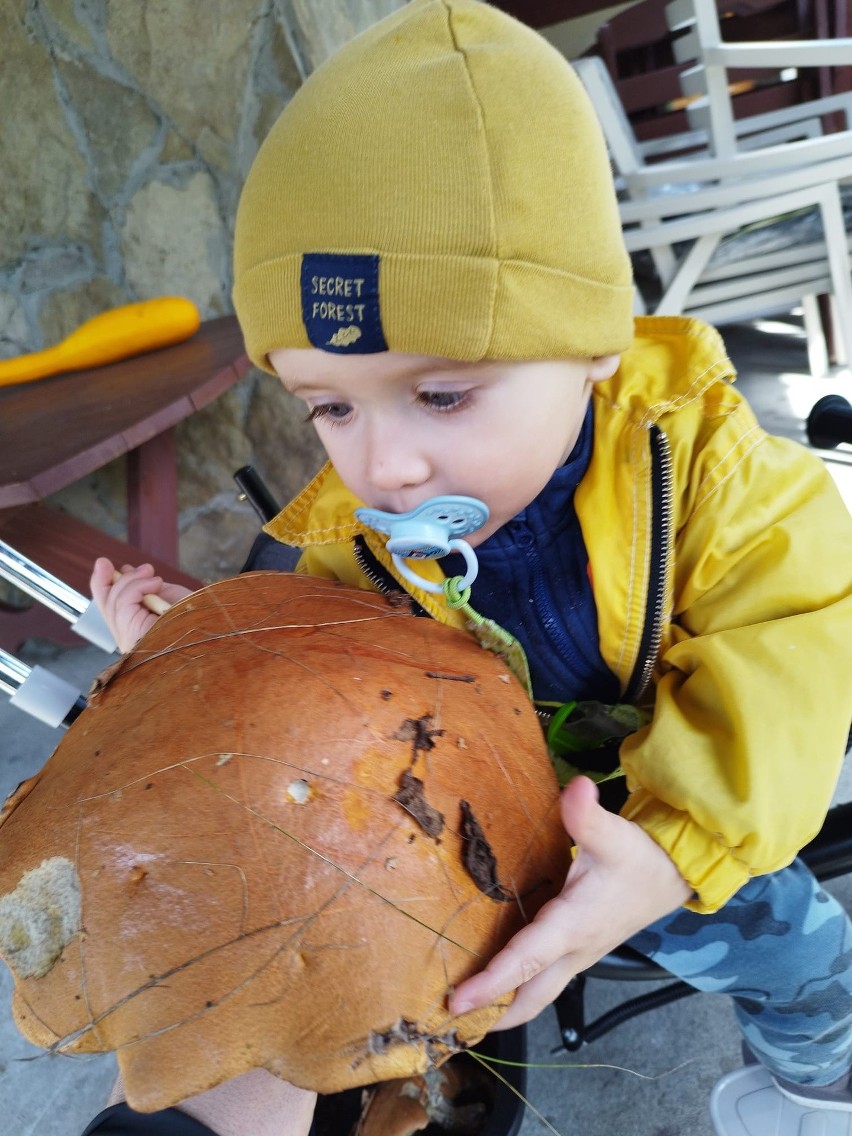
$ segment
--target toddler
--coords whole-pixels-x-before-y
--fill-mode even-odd
[[[852,628],[852,522],[820,460],[796,444],[766,435],[733,387],[733,370],[715,330],[683,317],[632,318],[633,292],[605,146],[591,105],[568,63],[537,34],[479,0],[413,0],[324,63],[293,98],[259,152],[241,197],[235,237],[235,305],[251,359],[303,400],[331,462],[265,530],[250,566],[277,567],[289,546],[302,550],[297,570],[365,588],[407,591],[418,613],[466,630],[466,616],[449,602],[441,582],[466,572],[460,553],[412,565],[424,584],[414,583],[356,509],[405,514],[435,497],[464,494],[488,505],[488,521],[467,538],[479,561],[469,603],[516,638],[526,652],[534,697],[545,714],[572,700],[643,707],[645,724],[615,745],[572,757],[580,772],[562,793],[563,820],[577,851],[562,892],[482,970],[455,988],[450,1008],[458,1013],[515,990],[503,1028],[531,1019],[576,975],[625,940],[698,988],[731,994],[750,1060],[766,1066],[779,1093],[807,1108],[852,1111],[852,934],[847,916],[795,856],[821,826],[838,775],[849,725]],[[113,582],[113,565],[98,561],[91,587],[124,650],[155,618],[142,604],[147,595],[182,595],[142,565]],[[769,1117],[742,1133],[783,1135]]]

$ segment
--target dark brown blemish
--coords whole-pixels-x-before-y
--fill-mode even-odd
[[[393,696],[393,692],[388,689],[384,689],[380,692],[380,696],[384,701],[390,700]]]
[[[451,674],[439,672],[427,671],[424,676],[428,678],[469,683],[473,683],[476,681],[475,676],[463,674]]]
[[[388,1029],[384,1031],[371,1030],[368,1037],[367,1053],[371,1055],[383,1055],[394,1046],[401,1045],[421,1044],[432,1059],[443,1060],[446,1056],[448,1051],[452,1053],[464,1050],[468,1047],[459,1039],[457,1030],[450,1030],[443,1034],[434,1034],[426,1032],[416,1023],[401,1017]]]
[[[398,803],[413,817],[424,831],[433,838],[438,838],[444,827],[444,817],[442,813],[428,804],[425,798],[423,782],[409,770],[405,770],[400,779],[400,788],[392,799]]]
[[[443,735],[444,729],[431,729],[432,718],[429,714],[417,719],[406,718],[398,731],[391,735],[394,739],[412,742],[412,765],[416,762],[418,754],[433,749],[435,744],[431,738]]]
[[[515,897],[503,888],[498,879],[496,858],[468,802],[461,800],[460,805],[462,815],[463,863],[480,891],[497,902],[511,902]]]

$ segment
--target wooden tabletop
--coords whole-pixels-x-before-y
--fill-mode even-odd
[[[249,368],[236,318],[228,316],[204,323],[196,334],[186,342],[92,370],[81,371],[0,389],[0,509],[39,501],[157,436],[209,403],[236,382]]]

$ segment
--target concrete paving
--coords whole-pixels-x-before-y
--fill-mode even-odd
[[[519,1136],[537,1136],[554,1130],[564,1136],[713,1136],[707,1105],[710,1090],[723,1073],[739,1065],[739,1040],[730,1005],[723,997],[697,995],[627,1023],[573,1056],[560,1048],[554,1012],[548,1009],[529,1028],[528,1097],[550,1128],[530,1110],[526,1113]],[[9,1009],[12,984],[9,972],[0,965],[0,1136],[78,1136],[106,1099],[116,1069],[112,1056],[76,1059],[47,1056],[26,1043],[15,1030]],[[789,323],[728,328],[725,336],[741,374],[741,384],[766,428],[804,441],[803,420],[821,394],[838,393],[852,399],[852,381],[847,370],[821,381],[809,377],[802,333]],[[42,765],[62,736],[0,700],[0,799]],[[61,650],[35,641],[27,646],[24,661],[40,663],[85,689],[108,659],[92,647]],[[589,982],[587,1020],[646,989],[651,984],[604,982]],[[842,491],[852,508],[852,453],[825,455]],[[828,886],[852,910],[852,877]],[[837,800],[852,800],[852,763],[847,761]]]

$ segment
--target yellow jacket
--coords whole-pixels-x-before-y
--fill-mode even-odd
[[[764,433],[747,405],[730,385],[735,375],[718,333],[705,324],[678,316],[637,319],[636,338],[612,380],[595,385],[593,398],[595,430],[592,460],[574,498],[590,562],[602,656],[620,680],[623,700],[653,702],[652,723],[622,742],[621,758],[630,794],[621,814],[641,825],[668,852],[696,893],[691,908],[708,913],[723,905],[749,878],[784,867],[820,828],[839,772],[852,708],[852,519],[821,461],[799,445]],[[414,588],[397,575],[381,537],[357,523],[352,512],[361,503],[348,492],[330,464],[265,529],[280,541],[304,549],[297,570],[366,588],[373,586],[355,555],[353,539],[361,534],[374,557],[436,620],[463,628],[463,617],[446,606],[442,597]],[[443,578],[435,562],[418,562],[417,571],[435,581]]]

